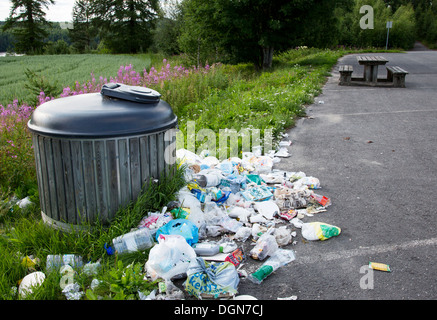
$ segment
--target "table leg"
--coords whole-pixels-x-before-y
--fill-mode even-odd
[[[365,65],[364,68],[364,80],[367,82],[372,82],[373,76],[373,66],[371,65]]]
[[[377,83],[378,66],[379,65],[374,65],[372,66],[371,77],[371,82],[375,84]]]

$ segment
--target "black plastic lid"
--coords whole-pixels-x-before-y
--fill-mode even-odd
[[[177,126],[177,118],[168,102],[160,100],[160,94],[152,89],[141,87],[128,86],[120,84],[110,84],[103,87],[101,93],[90,93],[56,99],[45,103],[36,108],[28,124],[29,129],[33,132],[48,136],[97,138],[114,137],[144,134],[162,131]]]
[[[126,100],[143,103],[154,103],[159,102],[161,95],[160,93],[152,89],[144,87],[136,86],[130,86],[117,83],[110,83],[102,86],[101,93],[106,96]]]

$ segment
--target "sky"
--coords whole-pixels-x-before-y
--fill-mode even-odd
[[[75,0],[55,0],[55,5],[49,5],[48,11],[46,8],[46,20],[54,22],[72,22],[72,11],[74,4]],[[11,4],[10,0],[0,0],[0,21],[4,21],[8,17],[10,12]]]

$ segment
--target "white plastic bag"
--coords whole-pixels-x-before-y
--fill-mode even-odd
[[[153,247],[150,251],[148,260],[146,263],[146,268],[147,272],[152,278],[154,280],[159,277],[165,279],[170,279],[177,276],[186,274],[187,269],[191,261],[197,258],[194,250],[185,240],[183,236],[179,235],[167,235],[161,234],[158,239],[158,244]]]
[[[276,240],[279,246],[284,246],[290,243],[292,239],[291,230],[287,229],[287,226],[283,226],[276,229],[275,228],[274,235]]]
[[[202,162],[202,158],[194,153],[188,150],[184,149],[180,149],[176,150],[176,157],[182,161],[182,163],[193,164],[200,163]]]
[[[251,249],[250,254],[250,256],[254,259],[259,260],[263,260],[268,256],[270,256],[279,248],[277,243],[275,237],[267,232],[267,233],[264,234],[260,236],[260,237],[257,241],[255,247]]]
[[[278,205],[272,200],[269,200],[261,202],[256,202],[254,205],[255,209],[263,216],[267,219],[271,220],[276,215],[280,212]]]
[[[249,227],[245,227],[244,225],[243,227],[239,228],[237,232],[235,233],[234,238],[236,240],[238,240],[244,242],[250,237],[252,233],[252,229]]]
[[[235,206],[231,208],[229,212],[229,217],[237,219],[241,222],[248,222],[248,217],[250,217],[253,212],[252,212],[248,209],[240,207]]]
[[[302,236],[307,240],[326,240],[332,237],[337,236],[341,233],[341,229],[339,227],[325,223],[321,222],[315,222],[303,223],[299,218],[295,218],[290,221],[296,227],[302,229]]]

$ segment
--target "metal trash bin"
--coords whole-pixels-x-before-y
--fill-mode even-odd
[[[91,223],[99,219],[104,226],[113,218],[120,207],[126,205],[138,196],[144,184],[152,178],[159,178],[161,173],[169,174],[170,165],[175,159],[175,153],[166,149],[175,142],[175,134],[165,135],[172,129],[177,128],[177,118],[169,104],[160,99],[161,95],[157,92],[148,88],[111,83],[103,86],[101,93],[91,93],[56,99],[43,104],[36,109],[28,123],[28,127],[32,133],[42,218],[47,223],[56,228],[71,230],[71,226],[80,228],[84,223]],[[167,151],[167,162],[164,155]]]

